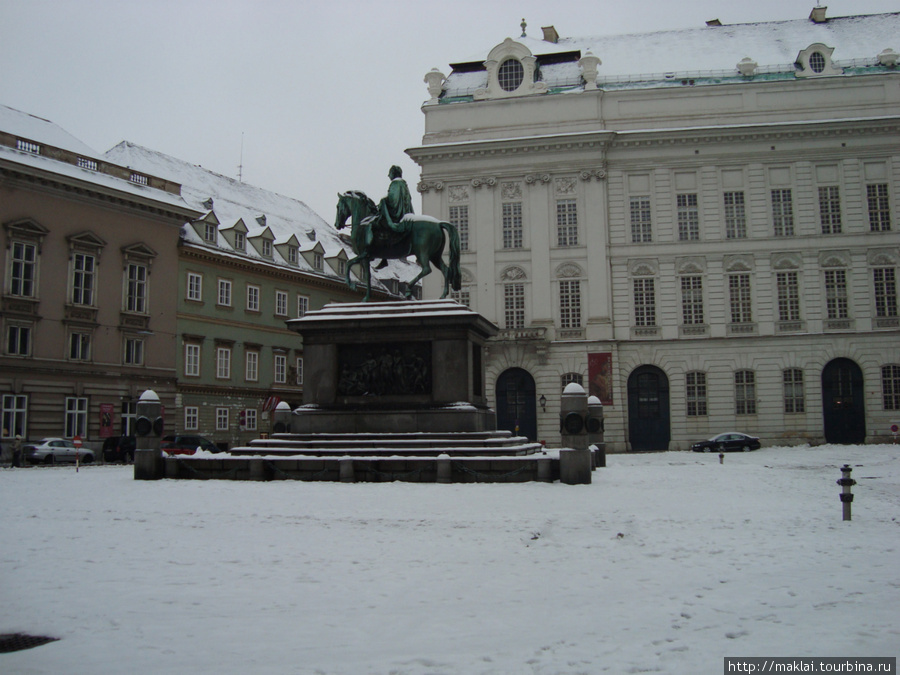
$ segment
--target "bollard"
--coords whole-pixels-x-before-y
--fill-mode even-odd
[[[444,453],[437,457],[436,478],[436,483],[452,483],[452,470],[451,459],[449,455]]]
[[[843,521],[851,521],[851,506],[854,496],[851,492],[851,487],[857,483],[850,476],[852,469],[849,465],[845,464],[841,469],[842,474],[842,478],[835,482],[839,485],[841,485],[843,489],[840,495],[840,499],[842,503]]]
[[[719,453],[719,458],[720,464],[724,464],[724,453],[722,452]]]
[[[351,483],[355,482],[353,459],[349,458],[339,459],[340,478],[340,482],[347,483]]]

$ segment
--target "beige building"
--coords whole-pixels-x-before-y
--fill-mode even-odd
[[[156,390],[166,410],[175,410],[177,277],[179,232],[182,223],[199,215],[181,199],[179,185],[111,163],[51,122],[0,105],[0,220],[4,249],[0,261],[2,280],[0,391],[4,439],[17,435],[34,440],[47,436],[81,437],[86,440],[124,433],[134,413],[136,400],[145,389]]]
[[[896,218],[900,188],[900,14],[830,18],[817,6],[807,20],[724,26],[717,21],[696,29],[640,35],[562,38],[549,26],[540,39],[525,35],[499,43],[479,62],[453,64],[449,76],[433,69],[429,74],[423,145],[407,151],[422,167],[423,212],[458,224],[464,243],[462,300],[502,328],[489,347],[488,388],[501,426],[557,443],[559,394],[566,382],[579,381],[605,403],[607,439],[611,450],[689,449],[691,443],[723,431],[738,430],[760,436],[764,443],[870,442],[891,439],[891,424],[900,420],[900,333],[896,281],[900,250]],[[425,297],[439,293],[429,278]]]

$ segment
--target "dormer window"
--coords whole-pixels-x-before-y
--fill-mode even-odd
[[[314,268],[319,271],[323,271],[323,257],[321,253],[316,252],[314,255]]]
[[[234,246],[235,250],[241,251],[245,251],[245,235],[240,232],[235,232],[234,239]]]
[[[815,43],[799,53],[796,62],[797,71],[796,76],[800,78],[830,76],[842,75],[843,70],[835,65],[832,60],[832,56],[834,49],[821,43]]]
[[[298,261],[298,249],[294,246],[289,246],[288,249],[288,262],[293,265],[296,265]]]
[[[265,257],[272,257],[272,242],[267,239],[262,239],[262,255]]]
[[[216,243],[217,236],[217,228],[215,224],[211,223],[206,223],[204,229],[204,237],[205,241],[212,243]]]
[[[521,62],[513,58],[511,58],[504,61],[500,66],[498,70],[498,81],[501,88],[505,91],[512,92],[518,89],[522,84],[524,77],[524,68]]]

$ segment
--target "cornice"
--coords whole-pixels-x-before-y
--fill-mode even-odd
[[[503,139],[494,139],[435,144],[415,147],[406,150],[407,154],[416,161],[458,160],[463,159],[538,154],[553,152],[592,151],[605,151],[613,134],[604,130],[579,133],[572,133],[544,136]]]

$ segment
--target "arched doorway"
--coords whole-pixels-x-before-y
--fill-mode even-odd
[[[505,371],[498,377],[496,385],[497,417],[497,429],[506,429],[532,440],[537,440],[537,427],[535,394],[536,390],[534,378],[526,370],[519,368],[512,368]]]
[[[863,377],[861,369],[854,361],[844,358],[837,358],[828,363],[822,371],[822,389],[824,432],[826,443],[849,444],[864,443],[866,434]]]
[[[655,366],[645,365],[639,367],[632,372],[628,380],[628,396],[629,442],[633,451],[668,450],[670,435],[669,388],[667,377],[664,372]]]

